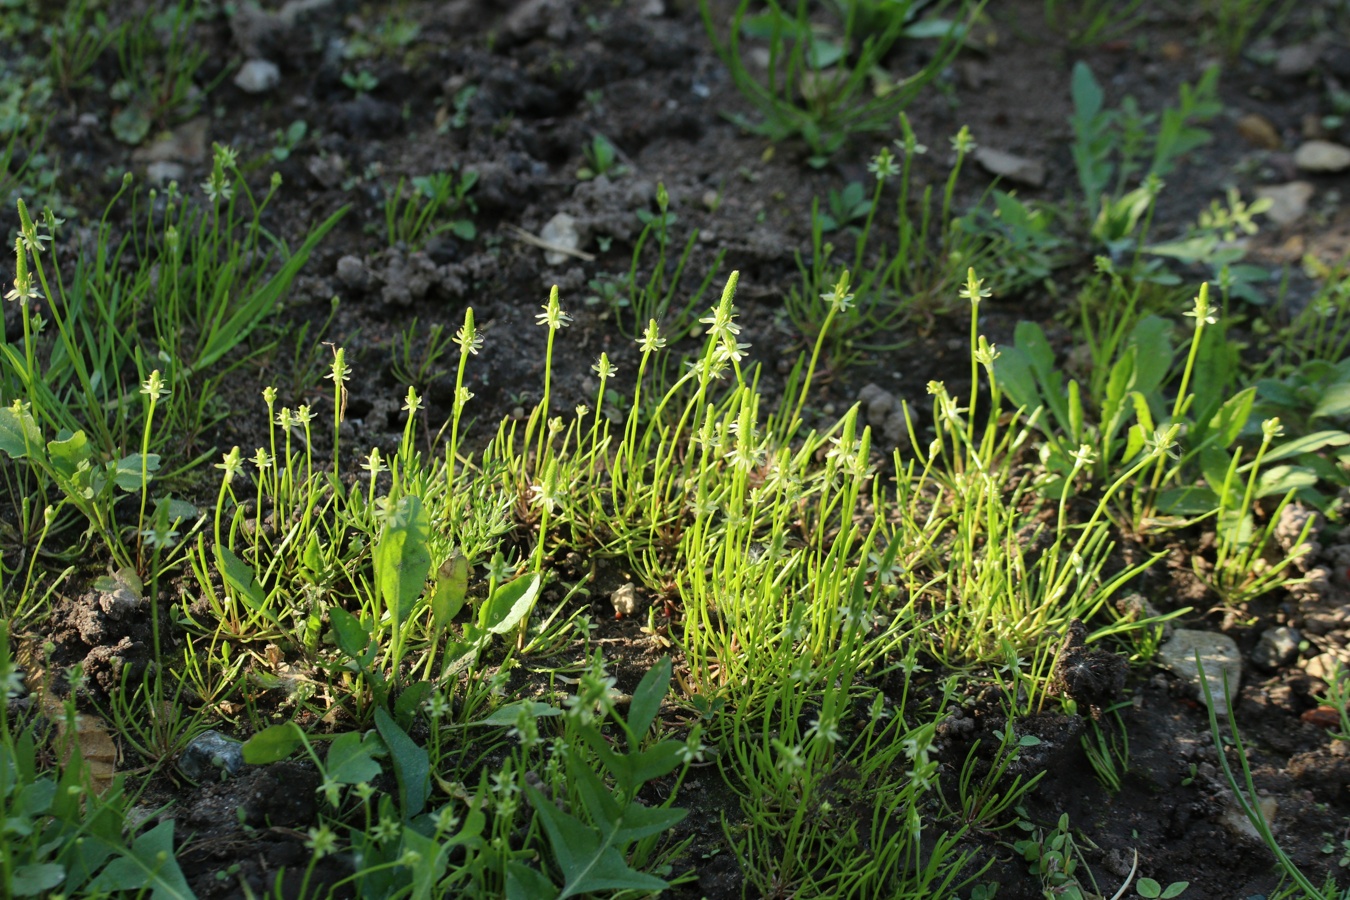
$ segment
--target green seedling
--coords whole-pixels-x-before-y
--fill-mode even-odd
[[[1112,41],[1129,32],[1143,22],[1147,13],[1143,0],[1125,0],[1119,3],[1108,0],[1044,0],[1044,13],[1046,24],[1062,33],[1073,47],[1085,47]]]
[[[140,833],[130,825],[136,798],[127,794],[123,775],[99,791],[79,746],[81,730],[73,699],[55,707],[64,722],[54,756],[64,761],[58,766],[52,762],[53,754],[39,744],[34,726],[11,720],[22,676],[11,657],[9,622],[0,618],[0,682],[5,692],[0,713],[0,808],[10,833],[0,849],[0,876],[12,896],[36,896],[56,891],[85,895],[151,890],[160,897],[186,898],[192,895],[174,855],[174,822],[168,819]]]
[[[1287,19],[1296,6],[1293,0],[1204,0],[1202,8],[1207,18],[1206,40],[1223,54],[1227,61],[1236,61],[1252,40],[1253,35],[1270,35]]]
[[[867,220],[872,208],[872,202],[865,197],[862,182],[853,181],[840,191],[830,190],[828,196],[828,212],[821,213],[821,230],[826,233],[836,231],[855,222]]]
[[[925,187],[916,216],[910,198],[913,159],[927,152],[902,113],[898,119],[904,136],[897,144],[900,157],[883,147],[868,165],[876,180],[870,199],[854,204],[850,214],[862,213],[862,224],[850,227],[853,249],[837,259],[834,244],[823,241],[828,224],[839,221],[820,210],[818,201],[812,204],[810,264],[799,254],[796,261],[803,280],[800,288],[793,288],[786,300],[787,315],[807,339],[830,335],[824,354],[834,368],[857,362],[863,353],[892,351],[901,345],[883,339],[911,315],[924,315],[947,309],[968,268],[993,261],[997,250],[981,235],[974,234],[954,212],[955,188],[965,160],[976,145],[968,129],[963,128],[951,139],[956,158],[939,198],[934,197],[933,186]],[[897,184],[896,209],[897,231],[893,245],[883,234],[878,245],[872,231],[885,189],[892,181]],[[846,270],[850,291],[845,296],[829,289],[841,280],[840,267]]]
[[[1209,719],[1209,729],[1216,748],[1223,748],[1217,755],[1220,768],[1238,806],[1272,854],[1283,876],[1292,882],[1305,900],[1340,900],[1345,894],[1330,875],[1322,886],[1316,886],[1280,846],[1263,810],[1252,775],[1245,745],[1235,723],[1231,694],[1225,677],[1223,687],[1228,729],[1221,729],[1218,718],[1218,709],[1198,651],[1195,658],[1199,674],[1199,679]],[[1233,759],[1237,759],[1240,777],[1235,773],[1226,750],[1230,745],[1233,750]]]
[[[48,70],[56,86],[66,94],[91,85],[93,81],[91,71],[104,52],[119,36],[119,29],[110,27],[106,14],[101,10],[93,10],[90,0],[75,0],[65,6],[58,22],[44,26],[43,35],[49,44]]]
[[[400,178],[395,190],[387,195],[384,206],[386,239],[390,248],[400,244],[418,250],[439,234],[451,233],[462,240],[473,240],[478,233],[472,219],[462,215],[476,212],[476,203],[468,196],[478,179],[477,172],[466,171],[457,180],[453,173],[443,172],[412,178],[412,194],[404,197],[404,179]]]
[[[370,93],[379,85],[380,81],[373,73],[366,69],[362,69],[354,72],[350,71],[344,72],[341,77],[342,84],[359,96]]]
[[[1217,96],[1218,67],[1210,67],[1195,85],[1182,85],[1177,106],[1165,108],[1160,116],[1141,113],[1132,98],[1127,97],[1118,109],[1106,109],[1104,92],[1086,63],[1075,63],[1071,85],[1074,109],[1070,122],[1074,133],[1072,152],[1092,237],[1117,255],[1140,242],[1147,233],[1161,182],[1187,153],[1211,141],[1212,134],[1199,126],[1223,111]],[[1138,179],[1139,187],[1128,187]]]
[[[205,97],[230,71],[225,67],[214,81],[203,88],[195,84],[196,73],[208,58],[208,50],[191,36],[192,25],[205,13],[186,0],[181,0],[162,12],[148,11],[140,18],[129,22],[117,31],[113,40],[123,77],[111,86],[109,96],[121,107],[110,122],[113,134],[124,143],[135,145],[143,142],[153,128],[176,124],[195,115]]]
[[[883,130],[953,58],[964,40],[965,25],[977,12],[981,4],[963,4],[954,19],[919,19],[920,5],[910,0],[884,4],[838,3],[834,8],[833,32],[821,33],[812,22],[806,0],[791,8],[771,0],[765,12],[749,17],[749,0],[736,7],[725,40],[721,38],[709,2],[700,2],[705,27],[718,55],[729,70],[737,87],[761,116],[757,121],[734,114],[731,119],[744,129],[776,142],[800,136],[810,150],[812,165],[821,166],[854,134]],[[937,39],[938,49],[919,72],[898,80],[882,67],[887,54],[902,40]],[[763,82],[747,67],[745,39],[766,41],[769,51],[767,81]]]
[[[308,126],[305,120],[295,120],[285,129],[276,129],[273,139],[275,144],[270,153],[272,159],[277,162],[282,162],[289,158],[296,148],[306,137],[308,130]]]
[[[597,132],[593,137],[590,143],[582,149],[587,164],[577,170],[576,176],[579,181],[591,180],[603,176],[620,177],[628,172],[627,166],[619,164],[617,150],[607,137]]]
[[[451,336],[447,334],[443,325],[439,323],[432,324],[429,329],[419,328],[419,320],[415,317],[409,326],[401,332],[392,349],[390,367],[395,378],[401,383],[413,386],[424,395],[431,384],[447,374],[450,369],[441,367],[452,344]]]

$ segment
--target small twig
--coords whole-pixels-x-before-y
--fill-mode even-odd
[[[594,261],[595,255],[580,250],[550,243],[513,224],[508,224],[507,228],[511,230],[519,241],[545,250],[555,252],[574,257],[587,262]]]

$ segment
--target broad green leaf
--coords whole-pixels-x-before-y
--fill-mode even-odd
[[[1320,450],[1327,447],[1335,447],[1350,444],[1350,434],[1343,431],[1325,430],[1312,433],[1283,443],[1267,451],[1263,458],[1263,463],[1268,463]]]
[[[1173,360],[1173,350],[1169,336],[1169,324],[1159,316],[1149,315],[1136,324],[1129,340],[1137,349],[1135,360],[1133,389],[1148,396],[1157,390],[1165,378]]]
[[[189,502],[171,497],[163,497],[155,500],[156,515],[164,515],[166,524],[171,525],[176,522],[185,521],[191,519],[198,514],[197,508]]]
[[[582,761],[573,761],[568,772],[593,823],[604,833],[613,835],[611,843],[621,851],[632,842],[667,830],[685,818],[687,810],[674,808],[646,807],[634,801],[621,809],[618,799],[611,794],[597,774]]]
[[[266,595],[252,568],[238,557],[227,547],[218,545],[216,549],[218,560],[218,568],[225,583],[246,605],[255,610],[261,610],[265,608]]]
[[[50,441],[47,446],[47,455],[54,469],[67,479],[73,478],[79,469],[80,463],[92,460],[93,452],[86,435],[83,431],[78,431],[66,439]]]
[[[664,657],[646,673],[633,693],[626,722],[632,732],[632,739],[639,743],[643,740],[656,716],[667,692],[672,675],[672,664],[669,657]],[[630,746],[630,751],[638,749],[637,744]]]
[[[1073,67],[1071,82],[1071,94],[1074,106],[1074,117],[1086,122],[1096,117],[1101,110],[1104,102],[1104,93],[1087,64],[1079,60]]]
[[[683,742],[668,740],[659,743],[637,754],[630,754],[628,759],[634,786],[660,778],[673,771],[681,765],[683,752],[685,748]]]
[[[377,707],[375,713],[376,726],[389,752],[399,787],[400,806],[405,822],[420,813],[424,807],[430,792],[430,764],[426,750],[418,746],[382,707]]]
[[[1330,385],[1324,391],[1322,396],[1312,414],[1311,418],[1345,416],[1350,414],[1350,383],[1343,382]]]
[[[1258,498],[1274,495],[1282,495],[1291,490],[1313,487],[1319,482],[1316,473],[1302,466],[1282,465],[1263,470],[1258,477],[1255,493]]]
[[[62,884],[66,877],[65,867],[55,863],[31,863],[15,867],[10,879],[9,892],[14,896],[25,897],[34,896],[55,888]]]
[[[1215,512],[1219,505],[1218,495],[1208,487],[1192,486],[1188,487],[1168,489],[1159,493],[1157,504],[1159,511],[1170,515],[1191,516],[1204,515]]]
[[[1236,441],[1249,419],[1255,398],[1255,387],[1250,387],[1241,391],[1222,404],[1209,423],[1209,427],[1215,440],[1220,447],[1229,447]]]
[[[0,407],[0,450],[12,459],[25,458],[33,448],[41,448],[42,442],[41,434],[31,413],[16,411],[12,406]]]
[[[374,759],[374,754],[384,752],[384,748],[373,734],[364,740],[360,732],[346,732],[336,736],[330,745],[325,763],[326,773],[329,779],[344,784],[370,783],[381,773],[381,765]]]
[[[587,893],[615,890],[656,891],[665,889],[669,885],[659,878],[633,870],[611,844],[609,839],[576,818],[558,809],[551,800],[531,785],[525,785],[524,790],[544,829],[565,882],[556,900]]]
[[[399,695],[394,708],[394,718],[405,729],[411,727],[414,718],[418,710],[432,693],[433,687],[428,681],[417,681],[405,687]]]
[[[1199,462],[1202,473],[1209,488],[1219,497],[1224,496],[1225,486],[1230,494],[1241,492],[1244,483],[1241,476],[1237,474],[1235,463],[1240,457],[1240,451],[1230,454],[1222,449],[1212,446],[1202,449],[1199,455]]]
[[[288,757],[304,744],[303,733],[293,721],[270,726],[258,732],[245,741],[241,749],[245,762],[254,765],[263,765],[279,761]]]
[[[317,531],[312,530],[301,554],[300,563],[312,573],[316,575],[322,572],[322,552]]]
[[[483,648],[488,644],[484,638],[478,638],[461,642],[448,642],[443,653],[442,681],[467,669],[474,664]]]
[[[434,624],[437,629],[444,629],[463,607],[467,591],[469,572],[468,559],[458,551],[454,551],[438,568],[431,600],[431,605]]]
[[[381,596],[392,615],[396,629],[400,628],[421,596],[431,567],[431,558],[427,543],[429,527],[428,516],[419,498],[415,495],[405,495],[396,502],[374,549],[374,562],[376,582]]]
[[[512,860],[506,864],[506,882],[505,886],[506,900],[547,900],[558,897],[558,888],[542,873],[520,862]]]
[[[556,716],[561,715],[561,710],[549,704],[537,701],[522,700],[504,705],[485,718],[469,723],[469,726],[509,726],[515,724],[522,710],[535,718]]]
[[[104,869],[87,887],[87,892],[142,891],[149,887],[151,900],[188,900],[194,896],[186,882],[173,853],[173,820],[167,820],[134,840],[133,845],[110,863]]]
[[[433,890],[446,871],[451,844],[438,842],[420,834],[412,828],[404,828],[401,836],[405,853],[401,855],[404,860],[409,858],[408,850],[412,852],[415,862],[411,862],[412,876],[412,900],[429,900],[433,895]]]
[[[137,493],[152,480],[152,476],[160,468],[160,458],[158,454],[148,454],[143,458],[140,453],[133,453],[117,461],[112,478],[119,488],[129,493]],[[143,459],[145,468],[144,479],[142,473],[142,465]]]
[[[360,660],[367,651],[371,640],[369,632],[357,617],[338,606],[334,606],[329,609],[329,614],[338,646],[343,653],[355,660]]]
[[[1029,413],[1044,405],[1029,361],[1023,351],[1015,346],[1002,349],[995,363],[995,375],[998,385],[1017,406],[1025,408]]]
[[[944,38],[950,36],[955,37],[964,32],[964,26],[951,20],[936,18],[920,21],[905,28],[903,34],[906,38],[915,39],[923,39]]]
[[[527,617],[536,602],[541,583],[539,573],[532,573],[500,586],[481,608],[479,618],[480,625],[490,632],[496,634],[504,634],[513,630]]]

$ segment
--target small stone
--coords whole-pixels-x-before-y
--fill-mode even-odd
[[[1306,181],[1296,181],[1283,184],[1258,187],[1255,192],[1258,199],[1270,199],[1273,205],[1265,211],[1265,216],[1278,225],[1285,226],[1297,221],[1305,214],[1310,200],[1314,193],[1314,186]]]
[[[144,605],[144,601],[127,586],[119,586],[112,590],[100,592],[98,599],[98,606],[111,618],[119,620],[137,611]]]
[[[644,605],[634,583],[628,582],[612,592],[610,599],[618,618],[631,617],[640,613]]]
[[[1298,501],[1285,506],[1282,510],[1273,535],[1281,550],[1288,556],[1293,558],[1295,567],[1306,573],[1321,550],[1321,544],[1316,540],[1325,522],[1318,511]],[[1304,535],[1305,528],[1307,532],[1305,541],[1299,542]]]
[[[248,94],[258,94],[266,92],[274,88],[280,83],[281,75],[279,67],[273,62],[263,59],[250,59],[241,66],[234,79],[235,85]]]
[[[1301,145],[1294,153],[1294,164],[1303,171],[1316,172],[1338,172],[1350,167],[1350,148],[1332,142],[1320,140],[1310,140]]]
[[[1273,671],[1289,664],[1296,656],[1301,636],[1297,630],[1286,626],[1281,626],[1268,629],[1262,634],[1251,655],[1253,664],[1268,671]]]
[[[183,182],[186,176],[186,168],[180,163],[168,161],[155,161],[146,166],[146,178],[151,185],[163,187],[171,182]]]
[[[560,212],[547,222],[540,233],[540,239],[550,245],[559,249],[545,251],[545,260],[548,265],[557,266],[568,261],[572,256],[568,251],[577,251],[580,246],[580,236],[575,219],[569,214]]]
[[[1236,123],[1236,127],[1239,134],[1247,143],[1260,148],[1271,150],[1278,150],[1283,145],[1278,131],[1271,121],[1260,114],[1250,113],[1239,118]]]
[[[363,293],[370,288],[372,281],[371,274],[361,257],[349,254],[340,258],[337,263],[335,275],[338,284],[347,290],[358,294]]]
[[[1338,658],[1332,653],[1322,653],[1304,663],[1303,669],[1308,676],[1319,679],[1330,684],[1341,664]]]
[[[1308,74],[1317,64],[1320,50],[1314,45],[1305,43],[1286,46],[1277,51],[1274,69],[1277,75],[1284,77],[1298,77]]]
[[[1225,806],[1219,817],[1221,824],[1236,836],[1258,842],[1263,840],[1252,821],[1230,792],[1226,799]],[[1278,810],[1278,805],[1275,797],[1265,796],[1257,796],[1256,805],[1262,817],[1269,826],[1273,822]]]
[[[1205,695],[1195,657],[1197,653],[1204,670],[1204,680],[1215,703],[1215,714],[1226,717],[1228,701],[1235,696],[1241,680],[1242,659],[1236,643],[1229,636],[1216,632],[1188,629],[1177,629],[1170,640],[1159,649],[1157,660],[1159,664],[1193,689],[1197,698],[1204,701]],[[1228,693],[1223,690],[1226,678]]]
[[[220,781],[238,774],[244,766],[242,743],[217,731],[211,730],[198,735],[185,747],[178,760],[178,767],[183,774],[195,782]]]
[[[329,189],[336,187],[342,182],[347,170],[347,163],[344,157],[338,154],[328,154],[310,157],[306,163],[306,167],[309,172],[322,187]]]
[[[132,155],[133,162],[143,164],[168,161],[190,164],[204,161],[208,153],[208,120],[204,117],[198,117],[159,137],[150,143],[134,151]]]
[[[858,392],[857,399],[862,405],[869,425],[884,447],[888,449],[900,446],[907,433],[907,428],[903,405],[889,392],[873,383],[868,383]]]
[[[1018,183],[1038,188],[1045,183],[1046,171],[1043,163],[1007,152],[986,147],[977,147],[974,154],[975,160],[989,173]]]

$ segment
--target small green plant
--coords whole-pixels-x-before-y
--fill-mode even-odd
[[[274,146],[270,152],[271,158],[277,162],[286,161],[305,138],[308,131],[308,126],[305,120],[294,120],[286,129],[277,129],[274,133]]]
[[[217,145],[212,175],[202,187],[211,208],[192,213],[182,197],[171,190],[162,211],[149,213],[143,240],[109,247],[108,215],[131,183],[127,178],[99,228],[104,242],[96,258],[81,260],[70,281],[42,259],[61,223],[50,210],[44,211],[42,231],[20,201],[21,232],[15,246],[16,280],[6,299],[18,302],[24,337],[19,345],[0,345],[0,398],[5,404],[0,452],[23,463],[24,492],[34,503],[24,521],[24,540],[31,541],[69,508],[80,513],[117,565],[143,574],[154,534],[176,532],[178,521],[196,516],[166,493],[156,497],[152,516],[146,502],[165,447],[192,448],[211,421],[212,370],[258,327],[274,308],[320,238],[343,216],[343,209],[316,228],[293,254],[283,245],[264,244],[261,212],[281,184],[274,176],[267,196],[258,201],[238,174],[233,151]],[[117,516],[117,492],[141,495],[135,522]],[[239,259],[256,256],[260,264],[243,267]],[[37,315],[40,301],[51,323]],[[187,467],[205,460],[182,460]]]
[[[110,27],[104,11],[90,8],[95,5],[89,0],[73,0],[60,12],[60,20],[44,26],[43,35],[49,45],[48,70],[56,86],[65,93],[89,86],[92,82],[91,70],[107,48],[118,38],[118,29]]]
[[[921,4],[908,0],[881,4],[848,2],[833,5],[832,31],[821,33],[811,19],[809,2],[799,0],[794,9],[770,0],[765,12],[749,17],[750,1],[742,0],[733,15],[726,39],[722,40],[709,3],[701,0],[700,7],[708,35],[739,90],[762,116],[757,122],[734,114],[731,119],[746,130],[777,142],[794,137],[803,138],[811,153],[811,164],[821,166],[852,134],[879,131],[891,127],[897,114],[955,57],[965,36],[963,21],[974,16],[980,5],[964,4],[955,19],[920,19]],[[902,40],[938,39],[938,49],[917,73],[898,80],[883,69],[886,57]],[[766,84],[752,73],[746,62],[745,38],[768,41],[769,61]]]
[[[1082,736],[1081,743],[1091,765],[1099,780],[1109,793],[1116,794],[1122,789],[1124,776],[1129,770],[1129,740],[1125,725],[1120,715],[1120,709],[1130,704],[1120,704],[1105,711],[1111,718],[1104,723],[1102,718],[1089,719],[1088,732]]]
[[[591,180],[603,176],[619,177],[627,173],[628,167],[618,163],[618,151],[605,135],[596,132],[590,143],[583,148],[586,164],[577,170],[576,176],[579,181]]]
[[[1235,801],[1273,856],[1284,877],[1293,884],[1306,900],[1342,900],[1344,892],[1330,875],[1322,886],[1315,885],[1280,846],[1262,808],[1252,775],[1245,745],[1235,723],[1230,690],[1225,676],[1224,691],[1228,728],[1223,730],[1219,723],[1216,700],[1212,695],[1199,652],[1195,656],[1203,698],[1208,712],[1210,733],[1216,748],[1220,748],[1218,762]],[[1232,759],[1236,760],[1240,779],[1230,762],[1230,746]]]
[[[444,108],[438,113],[438,120],[437,133],[442,135],[452,129],[462,129],[468,124],[469,108],[478,91],[478,86],[470,84],[464,86],[455,92],[451,102],[452,112]]]
[[[382,55],[395,55],[407,49],[420,35],[421,27],[413,18],[396,14],[386,14],[378,17],[371,27],[357,31],[350,35],[343,52],[345,58],[351,60],[367,59]]]
[[[820,214],[822,232],[826,233],[836,231],[855,222],[866,221],[872,208],[872,202],[864,194],[864,188],[861,182],[852,181],[839,191],[831,189],[828,194],[828,210]]]
[[[131,825],[134,798],[127,795],[121,775],[100,794],[79,747],[79,728],[73,699],[53,707],[64,727],[47,731],[36,722],[12,722],[12,703],[19,695],[23,679],[11,656],[9,623],[0,618],[0,683],[4,692],[0,700],[0,812],[6,824],[7,837],[0,845],[0,880],[12,896],[37,896],[55,892],[86,896],[150,890],[162,897],[187,897],[191,895],[174,853],[174,823],[170,818],[143,832]],[[52,730],[59,734],[53,747],[41,746]],[[63,761],[59,767],[52,764],[53,755]]]
[[[1208,28],[1205,32],[1206,41],[1219,50],[1228,61],[1236,61],[1250,42],[1253,34],[1271,34],[1281,25],[1295,7],[1295,0],[1203,0],[1201,7],[1206,15]]]
[[[1165,108],[1160,115],[1141,113],[1132,97],[1126,97],[1118,109],[1106,109],[1104,92],[1085,62],[1074,65],[1071,84],[1074,112],[1070,121],[1074,135],[1072,153],[1092,237],[1107,248],[1114,257],[1135,246],[1148,231],[1162,179],[1174,170],[1183,156],[1213,139],[1211,133],[1199,126],[1222,112],[1222,105],[1217,96],[1218,67],[1210,67],[1195,85],[1182,85],[1177,106]]]
[[[395,378],[401,383],[413,386],[421,394],[425,395],[431,384],[448,373],[449,369],[441,367],[442,361],[451,345],[451,338],[441,323],[433,323],[429,329],[419,329],[419,321],[416,317],[399,335],[394,344],[391,362],[391,370]]]
[[[825,352],[832,368],[857,362],[863,353],[892,350],[900,346],[888,335],[908,317],[947,310],[968,269],[990,263],[997,252],[987,239],[964,225],[954,208],[955,189],[966,157],[976,146],[968,129],[962,128],[951,140],[957,158],[937,199],[931,185],[924,189],[916,216],[910,196],[913,160],[928,151],[917,139],[904,113],[898,118],[904,136],[898,143],[899,157],[883,147],[868,165],[876,180],[870,199],[851,193],[851,185],[839,198],[839,213],[863,222],[849,228],[853,251],[836,256],[834,244],[825,241],[826,226],[842,224],[834,214],[821,212],[818,201],[812,203],[810,265],[798,254],[797,263],[803,283],[791,290],[784,305],[790,320],[808,340],[828,335]],[[885,189],[893,181],[897,184],[896,209],[897,230],[894,245],[883,234],[878,241],[872,231]],[[832,287],[841,283],[848,289],[842,293]]]
[[[402,244],[412,249],[419,249],[437,235],[451,233],[464,240],[473,240],[478,233],[474,221],[463,213],[476,213],[476,204],[468,194],[477,182],[477,173],[471,170],[461,173],[457,179],[450,171],[412,178],[412,192],[404,197],[405,181],[401,176],[393,193],[387,193],[384,205],[386,238],[390,247]]]
[[[1044,0],[1044,16],[1047,25],[1063,34],[1073,47],[1084,47],[1107,42],[1129,32],[1144,21],[1147,11],[1144,7],[1144,0],[1123,0],[1117,3],[1110,0]]]
[[[380,82],[377,76],[365,68],[355,71],[345,71],[341,77],[342,84],[359,96],[370,93],[376,89]]]
[[[111,130],[119,140],[132,145],[141,143],[153,128],[175,124],[195,115],[205,97],[230,71],[224,68],[215,81],[203,88],[195,84],[196,74],[208,57],[208,50],[190,34],[192,27],[204,12],[187,0],[180,0],[162,12],[149,11],[117,31],[114,43],[123,77],[111,86],[109,94],[122,107],[111,119]]]

